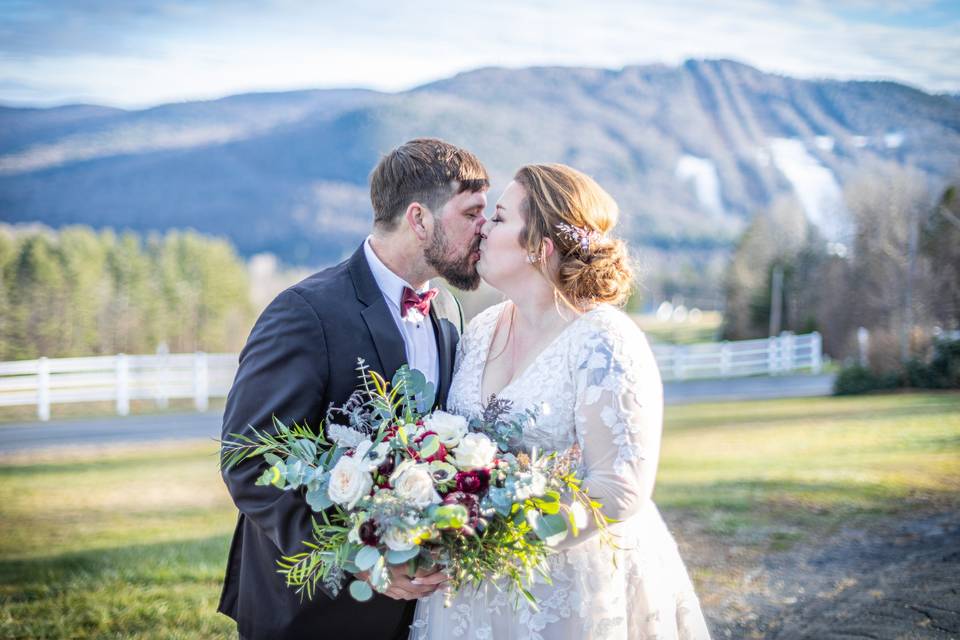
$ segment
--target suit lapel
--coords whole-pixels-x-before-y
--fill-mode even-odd
[[[437,393],[437,403],[441,406],[445,406],[452,378],[456,355],[456,348],[458,343],[462,325],[462,317],[459,305],[455,298],[443,287],[431,306],[431,317],[436,333],[440,368],[440,377]]]
[[[435,330],[438,350],[439,368],[439,382],[436,396],[436,400],[439,405],[445,405],[450,385],[455,357],[456,338],[453,325],[446,318],[438,317],[435,309],[431,308],[430,316]]]
[[[403,339],[397,328],[387,303],[376,282],[365,257],[363,244],[349,260],[349,270],[359,299],[365,306],[361,313],[375,347],[380,360],[378,368],[369,363],[371,367],[389,380],[393,375],[406,361],[406,352]]]

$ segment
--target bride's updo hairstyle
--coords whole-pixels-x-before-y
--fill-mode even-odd
[[[525,189],[526,195],[522,209],[526,222],[519,239],[530,255],[541,257],[537,264],[567,302],[580,310],[598,303],[622,305],[629,297],[633,281],[633,274],[625,242],[608,235],[617,222],[619,211],[615,200],[589,176],[563,164],[537,164],[520,167],[513,179]],[[555,276],[546,271],[543,256],[543,241],[546,237],[552,240],[560,266]]]

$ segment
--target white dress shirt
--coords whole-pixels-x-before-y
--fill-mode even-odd
[[[403,339],[409,366],[422,372],[436,389],[439,379],[439,359],[433,324],[428,316],[416,323],[402,318],[401,301],[404,287],[415,288],[391,271],[377,256],[372,247],[369,235],[364,244],[365,257]],[[429,289],[429,282],[418,293],[422,293]]]

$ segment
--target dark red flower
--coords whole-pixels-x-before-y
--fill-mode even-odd
[[[489,485],[490,473],[488,469],[477,469],[475,470],[458,472],[456,476],[456,486],[458,491],[473,494],[479,494],[485,492]]]
[[[393,453],[387,455],[386,460],[378,466],[377,471],[380,475],[385,476],[389,476],[393,471],[395,467]]]
[[[367,520],[359,526],[359,536],[361,541],[366,545],[373,546],[377,546],[379,542],[379,538],[376,534],[376,528],[375,523],[371,520]]]

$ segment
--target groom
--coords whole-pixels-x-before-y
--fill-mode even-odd
[[[473,154],[438,139],[417,139],[405,143],[382,158],[370,177],[374,220],[372,233],[347,261],[313,275],[279,294],[259,317],[240,356],[238,371],[226,403],[222,438],[238,433],[252,435],[251,428],[271,430],[271,415],[288,424],[294,421],[318,427],[329,407],[344,404],[358,383],[356,367],[358,357],[389,380],[404,362],[421,371],[436,385],[438,402],[444,403],[451,379],[456,347],[463,322],[458,302],[444,290],[429,289],[429,280],[439,275],[460,289],[475,289],[479,283],[476,264],[489,180],[485,168]],[[389,591],[364,603],[354,601],[344,588],[337,597],[325,591],[303,600],[286,586],[275,562],[282,556],[297,553],[311,536],[311,513],[301,493],[254,484],[266,465],[250,460],[222,473],[229,491],[240,512],[230,551],[219,611],[236,620],[242,640],[337,638],[402,640],[407,637],[416,599],[430,594],[444,578],[440,573],[410,579],[398,570]]]

